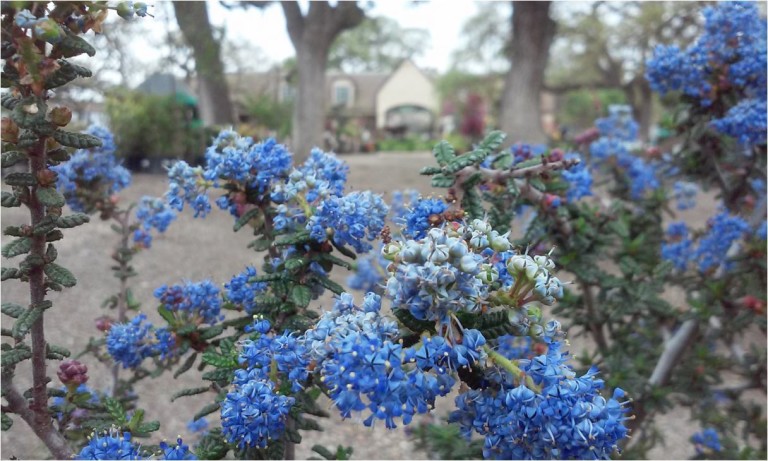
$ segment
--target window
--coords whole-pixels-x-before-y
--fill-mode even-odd
[[[352,106],[353,102],[353,87],[350,81],[337,81],[333,83],[332,97],[332,101],[334,106],[341,106],[348,107]]]

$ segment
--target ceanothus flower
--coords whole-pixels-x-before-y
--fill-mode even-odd
[[[402,232],[405,237],[417,240],[426,237],[427,231],[432,227],[430,218],[434,215],[440,215],[448,209],[448,205],[444,201],[439,199],[428,198],[426,199],[420,199],[411,203],[409,207],[410,209],[403,217],[405,225]]]
[[[691,441],[695,444],[696,452],[701,455],[707,451],[721,452],[722,448],[718,432],[713,428],[707,428],[702,431],[696,433],[691,437]]]
[[[171,166],[168,171],[169,184],[169,188],[165,195],[166,200],[170,206],[178,211],[182,211],[185,203],[189,204],[195,212],[194,217],[202,216],[204,218],[211,210],[210,200],[204,190],[204,186],[203,171],[201,167],[192,167],[184,161],[178,161]]]
[[[155,290],[154,295],[169,311],[179,314],[183,319],[203,322],[211,325],[224,318],[220,313],[221,307],[220,290],[210,279],[195,283],[186,280],[183,285],[178,284],[170,286],[163,285]]]
[[[83,460],[138,460],[149,459],[146,453],[142,453],[139,446],[131,441],[131,435],[128,431],[121,435],[118,431],[113,429],[102,434],[94,436],[89,439],[88,444],[84,446],[76,456],[76,459]]]
[[[106,342],[107,350],[114,360],[125,368],[137,368],[145,358],[156,356],[164,358],[172,354],[175,344],[174,338],[166,328],[155,329],[151,323],[143,323],[146,318],[146,314],[139,314],[127,323],[113,325],[108,332]]]
[[[265,282],[254,282],[250,280],[258,275],[255,267],[249,266],[242,272],[234,276],[225,286],[227,297],[231,302],[242,305],[247,313],[254,313],[258,307],[255,302],[255,297],[259,294],[267,290],[268,286]]]
[[[731,266],[727,260],[728,253],[732,245],[749,231],[749,227],[746,221],[740,217],[731,215],[727,212],[723,211],[709,220],[710,231],[699,240],[697,249],[692,254],[691,259],[698,263],[698,268],[700,272],[705,272],[723,265],[726,270]]]
[[[136,210],[136,217],[140,223],[140,228],[135,231],[133,237],[135,243],[145,248],[150,248],[152,240],[151,230],[154,229],[161,233],[165,232],[170,224],[176,217],[176,212],[163,199],[146,196],[142,197]]]
[[[102,142],[102,146],[89,149],[78,149],[72,155],[69,161],[49,167],[57,174],[57,188],[64,196],[69,206],[75,211],[91,213],[96,209],[98,203],[109,199],[111,195],[127,187],[131,181],[131,174],[114,155],[116,149],[113,136],[109,130],[100,126],[92,125],[84,133],[98,137]]]
[[[678,222],[670,225],[667,231],[667,243],[662,244],[661,255],[664,260],[671,261],[676,269],[683,272],[687,267],[692,257],[692,242],[689,237],[689,232],[687,226],[684,222]]]
[[[364,192],[353,192],[343,197],[331,197],[322,202],[305,226],[313,239],[319,242],[323,242],[331,238],[336,245],[350,245],[359,253],[369,252],[373,247],[364,240],[374,240],[384,226],[388,208],[379,195],[374,194],[369,191]]]
[[[583,197],[592,195],[591,187],[593,182],[591,173],[588,167],[583,163],[579,163],[562,172],[562,177],[569,183],[569,187],[566,196],[567,201],[572,203]],[[571,160],[580,158],[577,154],[569,153],[564,156],[565,160]]]
[[[674,184],[674,197],[677,203],[676,207],[679,210],[686,210],[695,207],[696,203],[695,198],[698,191],[698,186],[694,183],[682,181],[676,181]]]

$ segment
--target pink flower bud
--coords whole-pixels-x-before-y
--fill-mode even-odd
[[[63,384],[68,385],[78,385],[83,384],[88,381],[87,370],[87,366],[76,360],[67,359],[61,363],[57,372],[57,375]]]

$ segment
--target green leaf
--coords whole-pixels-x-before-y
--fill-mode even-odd
[[[12,331],[14,338],[18,340],[23,339],[32,327],[35,322],[40,318],[43,312],[43,309],[35,308],[30,308],[25,311],[16,321],[13,326]]]
[[[52,50],[51,55],[56,56],[60,56],[66,58],[77,56],[85,53],[92,57],[96,54],[95,48],[86,41],[86,40],[79,36],[71,33],[66,33],[60,42],[55,45]]]
[[[480,144],[480,148],[486,151],[494,151],[500,147],[507,135],[501,131],[496,130],[491,132],[482,140]]]
[[[229,382],[233,375],[233,371],[229,369],[216,369],[203,373],[202,378],[204,380],[219,382],[223,381],[225,382]]]
[[[77,78],[78,76],[87,77],[91,77],[92,73],[88,68],[70,63],[69,61],[62,59],[58,61],[59,69],[48,75],[45,81],[45,87],[48,89],[57,88],[66,84]]]
[[[45,255],[47,261],[52,262],[57,258],[58,254],[57,250],[53,244],[48,244]]]
[[[77,149],[87,149],[95,147],[100,147],[102,143],[101,139],[95,136],[82,133],[69,132],[61,130],[57,130],[52,133],[53,138],[62,145],[69,147],[73,147]]]
[[[55,229],[57,225],[58,218],[53,215],[46,215],[35,225],[33,229],[32,234],[36,236],[46,234]]]
[[[347,291],[342,286],[326,277],[318,277],[316,279],[319,284],[328,289],[334,293],[339,295]]]
[[[48,159],[53,162],[63,162],[68,161],[71,157],[70,153],[66,149],[62,147],[48,152]]]
[[[264,239],[257,239],[255,240],[254,240],[248,244],[248,248],[252,248],[256,251],[264,251],[268,249],[271,245],[271,241]]]
[[[334,460],[336,459],[335,454],[322,445],[317,444],[312,446],[311,450],[317,453],[325,459],[328,460]]]
[[[3,257],[11,258],[19,255],[28,253],[31,249],[32,240],[27,237],[22,237],[13,240],[7,244],[3,245],[1,252]]]
[[[6,184],[12,186],[32,186],[37,185],[37,181],[32,173],[14,172],[6,175],[4,179]]]
[[[285,261],[285,269],[292,272],[297,270],[303,267],[307,262],[306,260],[300,257],[292,258]]]
[[[126,413],[122,405],[118,400],[111,397],[106,397],[104,403],[105,408],[112,418],[121,426],[127,424],[127,418]]]
[[[177,392],[173,394],[171,398],[171,402],[172,402],[181,397],[201,394],[207,392],[211,390],[211,386],[203,386],[205,387],[200,387],[185,389]]]
[[[174,372],[173,377],[175,379],[182,374],[189,370],[194,364],[199,353],[195,352],[189,356],[178,370]]]
[[[18,207],[21,205],[21,201],[19,197],[12,193],[6,191],[2,191],[2,199],[1,203],[3,207]]]
[[[227,356],[219,354],[213,351],[207,351],[203,353],[202,360],[206,363],[213,365],[218,368],[234,368],[238,366],[237,360],[231,356]]]
[[[60,228],[71,228],[76,227],[85,223],[89,222],[90,218],[87,214],[81,213],[75,213],[70,215],[59,217],[57,221],[57,226]]]
[[[441,166],[444,166],[454,158],[455,158],[455,150],[448,142],[443,140],[436,145],[433,149],[433,154],[437,161]]]
[[[213,326],[200,330],[199,338],[203,340],[207,340],[213,338],[217,336],[223,332],[225,327],[221,323]]]
[[[431,181],[431,185],[434,187],[447,188],[452,186],[455,182],[455,177],[452,175],[448,176],[441,174],[439,174],[432,177]]]
[[[70,357],[71,351],[61,346],[55,345],[49,343],[45,346],[47,346],[47,353],[53,355],[59,356],[63,358]],[[57,359],[60,360],[62,359]]]
[[[195,455],[200,459],[216,460],[223,459],[227,454],[229,450],[229,447],[221,432],[221,428],[215,428],[207,433],[200,441],[195,449]]]
[[[220,409],[220,404],[218,403],[211,403],[202,408],[199,412],[194,415],[193,420],[194,421],[195,421],[203,417],[216,411]]]
[[[309,231],[304,230],[299,232],[285,236],[279,239],[275,240],[274,246],[284,246],[300,244],[306,243],[311,241],[310,235]]]
[[[15,319],[19,317],[26,312],[26,308],[18,304],[9,302],[3,302],[2,305],[2,313],[11,317]]]
[[[2,168],[6,168],[14,165],[23,161],[27,161],[28,157],[26,153],[19,151],[9,151],[7,152],[3,152],[0,158],[0,164]]]
[[[41,187],[36,190],[36,195],[39,201],[44,205],[48,207],[62,207],[66,204],[64,196],[57,191],[55,187]]]
[[[53,281],[66,287],[73,287],[76,283],[76,279],[72,273],[67,269],[54,263],[51,263],[44,266],[44,271],[47,276]]]
[[[258,208],[253,208],[245,213],[239,218],[238,218],[233,227],[233,231],[236,232],[238,231],[250,221],[261,214],[261,210]]]
[[[173,312],[168,309],[163,305],[160,305],[157,310],[161,317],[170,325],[175,325],[177,322]]]
[[[160,421],[150,421],[139,426],[136,430],[136,434],[138,435],[142,434],[146,434],[160,430]]]
[[[24,236],[24,234],[22,228],[18,226],[7,226],[7,227],[3,229],[3,234],[6,235],[16,237],[20,237]]]
[[[331,254],[327,253],[322,253],[318,259],[322,261],[328,261],[334,264],[347,269],[352,269],[352,264],[345,260],[339,258]]]
[[[336,243],[332,238],[331,240],[330,240],[334,248],[336,249],[345,256],[346,256],[352,259],[356,259],[357,255],[354,252],[343,245],[340,245]]]
[[[197,325],[194,323],[188,323],[177,328],[176,333],[181,336],[189,335],[197,330]]]
[[[4,281],[10,279],[16,279],[21,278],[24,273],[20,269],[16,268],[12,268],[2,267],[1,273],[0,280]]]
[[[306,307],[312,299],[312,293],[310,288],[306,286],[302,285],[294,285],[291,290],[290,295],[290,300],[298,306],[302,307]]]
[[[3,368],[13,366],[19,363],[24,360],[28,359],[32,357],[32,353],[30,348],[24,344],[20,342],[15,348],[8,350],[3,350],[0,359],[0,364]]]
[[[9,92],[8,93],[4,93],[0,99],[1,104],[4,109],[12,110],[18,105],[22,98],[15,96]]]
[[[442,172],[442,168],[438,167],[427,166],[422,168],[419,172],[422,175],[431,175],[438,174]]]
[[[13,420],[4,412],[0,415],[1,421],[0,428],[2,431],[6,431],[10,429],[13,423]]]

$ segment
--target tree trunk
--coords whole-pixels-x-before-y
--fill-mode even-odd
[[[512,40],[509,53],[511,68],[506,77],[502,98],[502,107],[499,127],[508,134],[507,143],[518,142],[516,141],[535,143],[546,142],[547,138],[543,130],[541,121],[540,98],[550,47],[556,32],[556,22],[550,18],[549,14],[551,2],[515,1],[513,5],[512,22]]]
[[[234,120],[234,113],[225,76],[221,59],[221,45],[214,37],[208,17],[206,2],[173,1],[173,5],[178,24],[187,43],[193,50],[197,75],[201,117],[206,124],[230,125]]]
[[[364,13],[355,2],[338,2],[335,7],[324,1],[312,1],[305,16],[296,2],[282,1],[281,5],[284,11],[288,32],[295,49],[297,57],[297,66],[298,88],[294,109],[291,146],[295,162],[299,163],[308,157],[311,149],[316,146],[322,146],[326,106],[325,74],[330,48],[336,38],[342,31],[359,25],[364,18]]]

